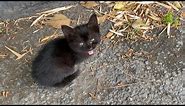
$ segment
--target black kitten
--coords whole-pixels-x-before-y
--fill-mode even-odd
[[[76,64],[80,62],[84,59],[94,54],[93,50],[97,45],[100,41],[100,35],[98,23],[97,18],[95,14],[93,14],[90,18],[88,23],[86,24],[80,25],[73,28],[70,27],[65,25],[61,26],[61,28],[64,34],[65,38],[58,38],[51,41],[45,45],[41,51],[40,51],[35,59],[32,63],[32,77],[40,84],[46,86],[64,86],[68,84],[74,80],[79,74],[79,70],[74,68],[75,64]]]

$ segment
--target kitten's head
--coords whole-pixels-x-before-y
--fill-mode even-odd
[[[68,27],[70,26],[62,25],[61,27],[65,37],[67,40],[71,49],[78,53],[84,53],[90,55],[92,55],[94,53],[93,50],[97,45],[100,41],[100,35],[98,22],[97,17],[94,13],[90,18],[88,23],[86,24],[80,25],[74,28]]]

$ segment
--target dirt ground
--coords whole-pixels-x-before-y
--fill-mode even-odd
[[[167,38],[166,32],[159,35],[163,28],[154,29],[151,33],[152,36],[158,36],[155,40],[147,41],[140,40],[132,43],[119,37],[115,37],[114,42],[112,40],[108,39],[103,40],[96,50],[96,54],[91,57],[82,63],[80,69],[83,71],[77,79],[70,85],[63,88],[52,88],[39,86],[35,84],[31,76],[31,61],[42,46],[39,42],[40,39],[51,35],[55,32],[54,28],[47,26],[34,33],[34,31],[38,29],[37,27],[29,27],[34,20],[20,20],[18,24],[14,24],[16,19],[23,17],[31,16],[38,12],[50,9],[80,3],[78,2],[51,2],[47,1],[41,2],[20,2],[22,1],[15,2],[11,1],[5,2],[0,2],[0,20],[9,20],[8,29],[0,34],[0,89],[1,93],[0,100],[0,105],[7,104],[81,104],[102,104],[146,104],[185,104],[185,29],[185,21],[182,21],[182,26],[177,30],[172,28],[172,35],[175,37]],[[80,23],[86,22],[92,12],[78,4],[77,6],[63,12],[68,17],[73,20],[77,20],[79,15],[81,15]],[[106,35],[111,26],[111,22],[107,21],[99,26],[102,36]],[[16,60],[16,56],[5,47],[8,47],[22,54],[28,51],[30,51],[20,59]],[[125,55],[131,48],[135,53],[129,58],[124,57]],[[62,34],[60,30],[57,32]]]

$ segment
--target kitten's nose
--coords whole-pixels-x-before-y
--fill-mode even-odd
[[[90,50],[94,49],[93,46],[93,42],[91,41],[89,42],[88,43],[87,48]]]
[[[91,45],[87,45],[87,47],[89,50],[93,49]]]

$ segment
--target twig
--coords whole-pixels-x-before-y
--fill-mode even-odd
[[[47,40],[56,36],[58,36],[57,33],[58,29],[56,29],[56,31],[51,35],[41,39],[41,40],[38,41],[41,42],[47,41]]]
[[[160,22],[162,20],[160,18],[152,14],[151,15],[153,16],[148,15],[148,17],[152,19]]]
[[[171,3],[167,1],[165,2],[177,11],[179,11],[179,9]]]
[[[4,25],[5,23],[4,22],[0,22],[0,25]]]
[[[107,89],[120,88],[125,87],[131,85],[137,84],[141,82],[137,82],[135,83],[126,84],[115,86],[105,88]]]
[[[36,14],[43,14],[37,18],[31,25],[30,27],[31,27],[39,21],[42,17],[47,16],[51,14],[53,14],[60,11],[69,9],[70,8],[77,6],[78,5],[71,5],[69,6],[57,8],[43,12],[39,13]]]
[[[34,17],[39,17],[37,16],[29,16],[31,17],[20,18],[16,20],[15,19],[14,25],[19,22],[19,21],[28,19],[29,20]]]
[[[134,13],[140,8],[141,4],[139,4],[134,11]]]
[[[76,24],[78,25],[80,20],[81,15],[79,15],[78,19]]]
[[[17,59],[15,60],[18,60],[22,58],[22,57],[28,53],[28,52],[21,54],[20,54],[6,46],[5,47],[15,55],[17,56]]]
[[[128,26],[121,30],[119,30],[120,33],[125,31],[129,26],[128,24]]]
[[[69,9],[78,5],[69,5],[71,6],[61,7],[57,8],[43,12],[37,14],[51,14],[61,11]]]
[[[145,15],[149,15],[148,14],[150,10],[148,7],[145,12]]]
[[[8,33],[9,29],[9,25],[8,27],[9,23],[6,19],[5,23],[6,33],[6,35],[10,35]]]
[[[142,9],[141,12],[138,16],[141,16],[144,12]]]
[[[89,93],[91,96],[92,97],[95,99],[96,99],[96,97],[98,86],[98,78],[96,82],[96,87],[94,95]]]
[[[5,54],[0,54],[0,58],[4,58],[8,55]]]
[[[128,22],[127,14],[126,16],[124,13],[123,17],[124,16],[126,21]]]
[[[122,19],[116,17],[109,14],[107,14],[107,16],[118,20],[122,21]]]
[[[168,9],[172,9],[170,8],[172,7],[165,4],[158,2],[154,2],[157,3],[159,5],[160,5]]]
[[[102,13],[102,6],[100,4],[99,12]]]
[[[133,83],[123,84],[115,86],[108,87],[104,88],[105,90],[108,89],[120,88],[129,86],[141,83],[145,83],[147,82],[145,81],[138,81],[140,82]],[[153,82],[155,81],[153,80],[149,80],[148,82],[147,80],[148,83]]]
[[[158,36],[160,36],[167,28],[166,26],[159,34]]]
[[[114,31],[110,29],[109,30],[110,32],[115,33],[115,34],[121,36],[125,36],[121,33],[119,33]]]
[[[122,72],[127,75],[128,76],[129,76],[133,79],[135,79],[141,81],[143,79],[137,78],[136,77],[129,74],[124,71]],[[121,70],[123,69],[120,69],[120,68],[116,66],[117,69]]]
[[[35,33],[39,31],[41,29],[38,29],[34,31],[32,32]]]
[[[144,4],[152,4],[156,2],[154,1],[140,1],[142,2],[137,2],[135,3]]]
[[[170,36],[170,28],[171,24],[169,23],[168,22],[167,29],[167,34],[169,38]]]
[[[132,19],[139,19],[140,17],[135,15],[127,14],[128,15],[133,18],[129,18]]]
[[[43,14],[37,18],[30,26],[31,27],[38,22],[41,18],[45,16],[47,14]]]

